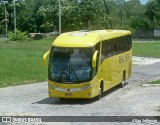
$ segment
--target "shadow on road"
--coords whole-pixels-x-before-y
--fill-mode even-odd
[[[100,101],[95,98],[91,99],[65,99],[51,98],[48,97],[48,98],[43,99],[37,102],[31,103],[34,104],[44,104],[59,105],[67,105],[65,104],[73,105],[83,105],[87,104],[94,103],[97,101]],[[101,98],[103,101],[103,97],[104,99],[107,95],[111,94],[117,90],[120,89],[120,86],[118,85],[109,90],[103,93]],[[128,84],[127,82],[126,85]]]
[[[48,98],[50,97],[43,99],[37,102],[33,102],[32,104],[53,104],[57,102],[58,101],[60,101],[58,99],[54,98]]]
[[[61,99],[63,100],[56,98],[48,98],[50,97],[46,98],[37,102],[31,103],[34,104],[44,104],[59,105],[67,105],[65,104],[74,105],[82,105],[92,103],[94,102],[94,99]]]

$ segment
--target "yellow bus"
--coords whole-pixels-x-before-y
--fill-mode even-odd
[[[99,100],[102,94],[102,93],[106,91],[119,84],[122,88],[124,85],[126,80],[131,76],[132,56],[132,47],[131,32],[124,30],[98,30],[94,31],[76,31],[72,32],[64,33],[57,37],[53,43],[50,51],[46,52],[43,57],[43,62],[46,63],[46,59],[49,54],[48,77],[48,89],[49,97],[56,97],[61,99],[68,98],[90,98],[97,97]]]

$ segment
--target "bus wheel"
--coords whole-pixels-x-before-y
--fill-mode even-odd
[[[64,100],[64,98],[59,98],[59,100]]]
[[[122,77],[122,81],[120,85],[120,86],[122,89],[125,85],[125,72],[124,72]]]
[[[103,92],[103,90],[102,83],[99,89],[99,94],[96,98],[96,100],[100,100]]]

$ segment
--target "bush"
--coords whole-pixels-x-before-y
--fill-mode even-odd
[[[26,32],[22,32],[18,30],[16,32],[16,36],[14,32],[9,32],[8,35],[10,41],[17,41],[26,40],[27,38],[27,34],[26,36],[27,33]]]

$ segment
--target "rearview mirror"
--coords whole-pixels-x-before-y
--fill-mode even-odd
[[[50,54],[50,50],[46,52],[43,56],[42,61],[43,59],[43,64],[46,65],[46,59],[49,54]]]
[[[92,66],[93,68],[96,67],[97,57],[98,51],[97,49],[93,55],[92,60]]]

